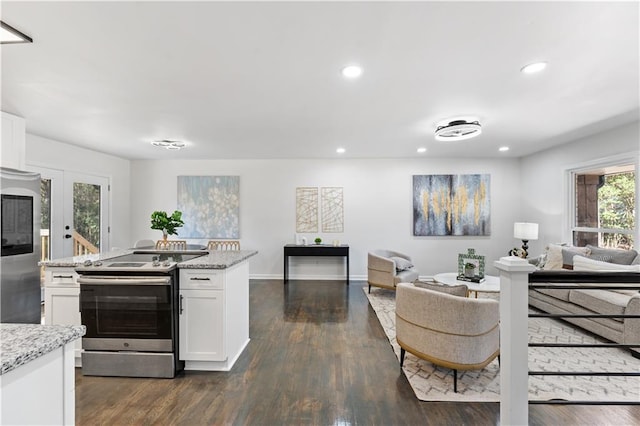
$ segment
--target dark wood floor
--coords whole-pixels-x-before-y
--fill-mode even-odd
[[[151,379],[88,377],[76,372],[76,424],[83,425],[159,424],[204,425],[216,424],[257,425],[499,425],[499,403],[430,403],[417,400],[406,378],[400,371],[397,360],[381,327],[362,290],[363,282],[352,282],[348,287],[342,282],[312,281],[292,281],[285,287],[280,280],[252,280],[250,287],[250,343],[230,372],[186,372],[173,379]],[[624,406],[564,406],[534,405],[530,408],[530,425],[625,425],[640,424],[640,408]]]

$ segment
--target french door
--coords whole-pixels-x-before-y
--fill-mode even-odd
[[[28,167],[33,171],[41,174],[42,214],[41,235],[43,260],[61,258],[105,251],[109,248],[109,222],[108,218],[109,206],[109,179],[105,177],[38,167]]]

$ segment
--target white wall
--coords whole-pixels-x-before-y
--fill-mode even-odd
[[[110,241],[110,247],[130,247],[130,161],[124,159],[86,149],[27,133],[26,138],[26,162],[28,166],[44,167],[58,170],[79,172],[108,178],[111,186],[110,209],[109,213],[111,230]]]
[[[150,161],[132,160],[131,165],[131,242],[145,238],[158,239],[161,233],[150,229],[150,213],[155,210],[173,211],[176,207],[177,189],[177,175],[240,175],[240,228],[242,248],[259,250],[259,255],[251,260],[251,277],[281,278],[283,267],[283,244],[294,243],[295,223],[295,188],[301,186],[344,186],[345,233],[320,235],[327,242],[337,239],[350,245],[352,278],[364,278],[366,274],[366,256],[368,249],[389,248],[410,254],[422,276],[430,276],[436,273],[457,270],[457,253],[466,253],[467,248],[475,248],[477,253],[486,256],[488,273],[496,273],[491,263],[517,244],[512,237],[513,221],[522,219],[515,215],[520,198],[519,181],[519,160],[450,159],[388,160],[342,160],[202,160]],[[487,173],[491,176],[492,235],[488,237],[413,237],[412,232],[412,174],[468,174]],[[342,267],[334,258],[292,258],[290,277],[336,278],[344,274]]]
[[[532,256],[541,253],[546,245],[553,242],[569,242],[565,233],[567,217],[567,184],[565,180],[565,170],[578,166],[582,163],[627,153],[635,153],[636,157],[640,151],[640,130],[639,123],[635,122],[617,129],[587,137],[547,150],[529,156],[522,159],[521,175],[519,180],[522,184],[522,196],[520,215],[524,220],[539,223],[539,240],[528,243]]]

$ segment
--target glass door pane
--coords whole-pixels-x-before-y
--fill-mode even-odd
[[[51,226],[51,179],[42,178],[41,181],[41,226],[40,230],[41,248],[41,252],[40,261],[51,260],[50,232]]]
[[[73,256],[88,254],[99,253],[101,244],[101,186],[96,184],[77,182],[73,182],[73,220],[74,228],[72,232],[73,246]]]

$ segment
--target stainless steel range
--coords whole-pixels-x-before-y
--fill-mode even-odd
[[[82,340],[82,375],[138,377],[160,377],[171,378],[184,368],[184,362],[178,361],[178,323],[179,293],[177,263],[201,256],[203,252],[191,254],[168,252],[161,253],[146,251],[117,257],[101,261],[87,262],[75,270],[79,273],[81,320],[88,330]]]

